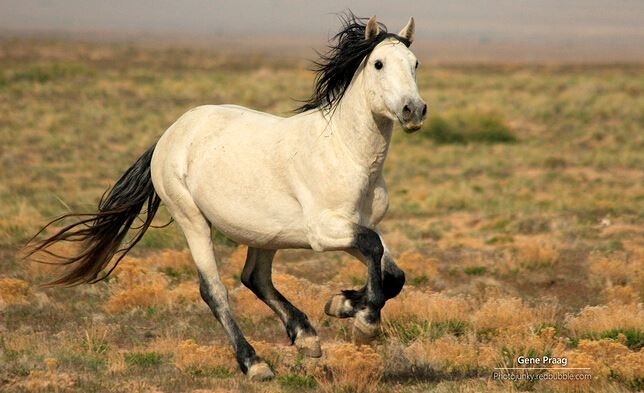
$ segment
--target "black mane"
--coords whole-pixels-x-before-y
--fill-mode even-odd
[[[328,54],[320,54],[320,60],[314,63],[313,69],[316,73],[315,87],[313,95],[302,105],[294,110],[299,113],[314,109],[332,109],[342,98],[362,60],[381,42],[392,36],[409,47],[410,41],[393,33],[388,33],[385,25],[379,22],[380,34],[365,40],[365,32],[368,18],[359,18],[349,11],[338,17],[342,23],[342,29],[334,36],[329,45]]]

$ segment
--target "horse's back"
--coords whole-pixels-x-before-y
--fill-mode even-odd
[[[288,154],[297,148],[289,138],[281,117],[232,105],[209,105],[195,108],[187,112],[176,121],[159,140],[153,160],[153,180],[163,187],[185,187],[200,210],[219,230],[234,240],[251,245],[283,244],[291,247],[306,246],[300,206],[291,193],[288,177],[290,171]]]
[[[222,109],[235,111],[235,112],[240,114],[249,113],[267,119],[284,119],[284,118],[276,115],[265,112],[260,111],[249,108],[243,106],[231,104],[223,104],[221,105],[209,105],[215,109]]]

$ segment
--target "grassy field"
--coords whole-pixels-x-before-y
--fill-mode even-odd
[[[386,167],[391,205],[381,231],[408,278],[402,294],[383,308],[383,332],[373,346],[354,347],[350,340],[351,322],[325,317],[322,306],[334,292],[364,284],[366,269],[345,254],[281,250],[275,268],[275,285],[310,317],[323,342],[324,357],[317,362],[298,356],[274,314],[238,282],[246,250],[216,235],[218,256],[238,322],[261,356],[268,360],[279,376],[271,382],[250,383],[238,370],[221,329],[199,297],[196,273],[184,241],[176,226],[151,230],[109,281],[67,289],[38,287],[57,272],[49,267],[20,260],[19,248],[47,221],[70,210],[92,211],[103,192],[183,111],[203,103],[233,103],[285,115],[310,93],[313,77],[303,62],[251,56],[231,57],[203,50],[145,49],[122,45],[1,40],[0,46],[0,391],[151,392],[323,392],[636,391],[644,389],[644,309],[644,65],[602,66],[423,66],[419,74],[421,93],[431,108],[426,128],[412,136],[396,131]],[[568,368],[591,368],[592,380],[497,381],[491,378],[495,367],[517,367],[519,355],[566,357]],[[546,378],[557,371],[533,370],[529,373]],[[169,215],[161,209],[157,222],[166,223]]]

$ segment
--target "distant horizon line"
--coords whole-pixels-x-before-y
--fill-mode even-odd
[[[637,64],[644,63],[644,48],[638,41],[606,40],[595,41],[576,37],[571,37],[561,42],[544,43],[537,40],[522,38],[497,37],[487,38],[455,34],[448,37],[434,37],[420,36],[414,43],[415,51],[422,60],[437,63],[506,63],[529,64],[533,63],[546,64]],[[227,52],[252,53],[270,56],[284,56],[288,57],[313,54],[317,51],[324,50],[331,35],[327,37],[311,32],[305,32],[296,35],[281,32],[263,33],[246,32],[242,33],[225,32],[219,33],[205,33],[165,30],[123,29],[117,30],[96,28],[92,29],[0,28],[0,40],[15,39],[31,39],[43,41],[83,42],[101,44],[134,44],[146,47],[203,49],[215,49]],[[273,53],[277,49],[280,53]]]

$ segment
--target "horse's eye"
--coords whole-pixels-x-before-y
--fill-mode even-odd
[[[378,70],[382,69],[383,67],[383,65],[382,61],[378,60],[374,63],[375,68]]]
[[[419,66],[419,62],[417,61],[416,60],[415,68],[417,69]]]

